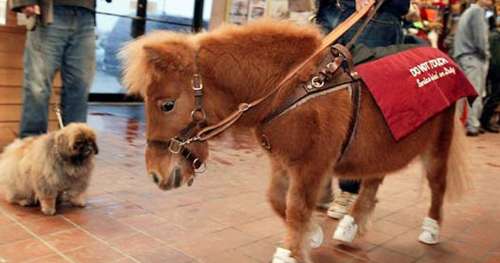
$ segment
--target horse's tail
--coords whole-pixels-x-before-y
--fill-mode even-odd
[[[446,180],[447,184],[446,197],[447,201],[459,201],[466,192],[472,189],[472,181],[469,172],[469,160],[467,157],[467,151],[465,133],[462,123],[459,120],[457,116],[455,119],[452,137],[447,164],[447,171]]]

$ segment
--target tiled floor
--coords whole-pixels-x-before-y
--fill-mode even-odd
[[[145,143],[143,122],[119,115],[141,116],[134,110],[113,110],[92,106],[89,122],[98,132],[101,152],[97,158],[97,165],[89,193],[88,208],[61,207],[55,217],[45,217],[35,208],[25,208],[9,205],[0,196],[0,263],[7,262],[156,262],[189,263],[193,262],[224,263],[268,262],[284,231],[283,225],[271,211],[265,200],[265,192],[269,167],[262,152],[251,143],[235,149],[229,139],[211,145],[212,153],[208,171],[197,179],[193,187],[167,192],[160,191],[145,175],[143,151]],[[432,247],[422,245],[416,241],[421,221],[429,204],[427,190],[423,184],[418,165],[414,165],[386,179],[381,189],[372,227],[367,235],[359,239],[350,247],[336,244],[329,239],[322,247],[312,251],[315,263],[344,262],[416,262],[420,263],[429,262],[500,262],[500,135],[487,134],[469,140],[474,171],[475,190],[460,203],[446,205],[442,244]],[[337,223],[318,212],[316,216],[322,223],[328,238]]]

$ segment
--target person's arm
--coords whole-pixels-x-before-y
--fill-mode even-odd
[[[37,13],[37,9],[39,9],[39,7],[35,7],[39,5],[39,0],[12,0],[11,5],[11,10],[17,12],[22,12],[29,17]]]

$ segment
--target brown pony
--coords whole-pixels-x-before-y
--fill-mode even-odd
[[[385,174],[401,169],[417,157],[421,157],[432,194],[431,205],[422,235],[433,243],[437,242],[438,226],[442,219],[441,209],[445,192],[458,196],[465,190],[467,179],[462,168],[465,160],[461,157],[460,139],[464,135],[454,120],[455,107],[450,107],[428,121],[415,132],[396,143],[370,93],[363,89],[358,123],[354,139],[340,162],[337,162],[343,144],[346,139],[352,114],[350,93],[345,89],[316,97],[263,125],[262,120],[289,96],[292,87],[308,78],[320,59],[315,59],[301,70],[296,78],[273,96],[244,114],[233,126],[235,130],[252,129],[259,141],[264,135],[271,148],[268,152],[272,167],[268,198],[274,210],[284,221],[288,230],[284,243],[284,249],[278,249],[273,262],[310,262],[308,252],[310,233],[318,227],[312,228],[311,217],[322,185],[330,174],[343,178],[363,179],[362,190],[350,213],[351,223],[340,222],[340,235],[355,235],[358,225],[362,233],[370,213],[374,210],[376,192]],[[173,154],[165,143],[179,134],[191,123],[193,108],[200,116],[193,90],[193,75],[200,74],[204,87],[203,108],[208,125],[217,123],[235,111],[240,103],[252,101],[267,94],[295,67],[309,57],[321,43],[322,37],[315,26],[297,26],[288,22],[262,20],[243,26],[223,26],[214,31],[197,35],[163,32],[152,33],[129,44],[122,52],[125,64],[124,82],[131,93],[137,93],[145,97],[148,146],[146,150],[147,171],[161,189],[168,190],[190,182],[195,174],[196,162],[206,160],[208,151],[207,142],[196,142],[185,146],[189,156],[196,156],[197,160],[192,162],[183,154]],[[347,241],[353,238],[338,238]]]

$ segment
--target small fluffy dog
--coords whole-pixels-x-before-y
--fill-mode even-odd
[[[88,186],[91,174],[94,167],[94,157],[98,152],[95,133],[90,127],[81,123],[73,123],[57,131],[38,136],[15,141],[6,147],[4,151],[0,156],[0,185],[3,185],[5,195],[8,202],[24,206],[33,205],[39,202],[43,213],[47,215],[54,215],[56,211],[56,199],[64,197],[73,205],[81,207],[85,206],[85,192]]]

